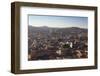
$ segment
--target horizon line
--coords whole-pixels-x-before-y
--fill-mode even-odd
[[[30,25],[28,26],[37,27],[44,27],[55,28],[80,28],[87,29],[89,28],[81,27],[73,27],[75,26],[67,27],[57,27],[47,26],[43,25],[45,26],[36,26]]]

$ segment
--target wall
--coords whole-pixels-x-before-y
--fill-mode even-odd
[[[10,41],[11,37],[10,38],[11,34],[11,24],[10,5],[11,2],[16,1],[14,0],[1,0],[0,5],[0,76],[16,76],[18,75],[15,75],[11,73],[10,72],[10,63],[11,57],[10,59],[11,51],[11,39]],[[98,64],[99,67],[98,70],[89,70],[73,71],[58,72],[46,73],[30,74],[23,74],[17,76],[55,76],[55,75],[58,76],[86,76],[84,75],[89,76],[100,76],[99,73],[100,75],[100,58]],[[16,0],[18,1],[34,2],[49,3],[65,4],[81,5],[94,6],[98,6],[99,12],[98,17],[100,17],[100,1],[98,0]],[[100,34],[98,37],[99,40],[98,41],[100,47]],[[99,55],[99,59],[100,57],[100,51],[98,53]],[[98,29],[98,33],[100,33],[100,30]],[[98,24],[98,27],[99,29],[100,27]],[[97,19],[100,20],[100,18]],[[100,48],[97,49],[100,50]],[[99,22],[97,23],[99,24]]]

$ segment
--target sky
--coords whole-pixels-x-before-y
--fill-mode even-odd
[[[74,27],[84,28],[88,28],[88,17],[81,17],[77,16],[79,17],[71,16],[57,16],[43,15],[29,15],[28,18],[28,25],[35,26],[36,27],[40,27],[44,26],[56,28],[57,26],[57,28],[61,28]]]

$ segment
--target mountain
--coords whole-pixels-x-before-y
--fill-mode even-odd
[[[29,32],[33,33],[38,32],[47,33],[48,34],[50,32],[61,33],[69,35],[79,34],[84,33],[88,34],[86,33],[88,33],[88,29],[84,28],[73,27],[65,28],[53,28],[45,26],[41,27],[28,26],[28,28]]]

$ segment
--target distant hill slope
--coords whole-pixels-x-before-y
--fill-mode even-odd
[[[40,27],[28,26],[28,30],[30,34],[30,31],[32,33],[37,32],[41,32],[45,33],[54,32],[59,33],[60,32],[66,34],[77,34],[86,33],[87,34],[88,33],[88,29],[75,27],[63,28],[57,28],[45,27],[47,26]]]

